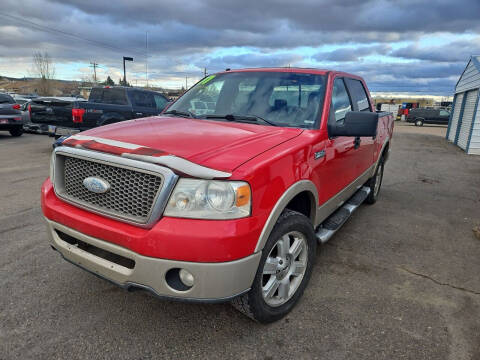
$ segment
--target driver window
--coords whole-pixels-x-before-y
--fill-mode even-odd
[[[337,78],[334,82],[333,88],[332,99],[332,108],[334,116],[336,122],[342,121],[345,119],[346,113],[352,110],[350,99],[345,86],[343,79]]]

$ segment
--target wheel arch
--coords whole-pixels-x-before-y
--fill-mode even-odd
[[[293,210],[301,212],[305,214],[306,210],[302,211],[302,209],[298,208],[298,202],[307,199],[309,207],[308,214],[313,226],[315,219],[318,201],[318,192],[316,187],[312,181],[308,180],[300,180],[289,187],[278,200],[272,210],[263,228],[259,238],[254,253],[262,250],[269,237],[272,230],[284,209],[293,207]]]
[[[372,171],[371,176],[373,176],[374,175],[381,160],[383,157],[385,162],[387,161],[389,156],[390,139],[388,136],[385,140],[384,144],[383,144],[378,156],[376,160],[375,161],[375,165]]]

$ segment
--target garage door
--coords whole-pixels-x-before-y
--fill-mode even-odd
[[[452,142],[454,142],[456,136],[459,117],[461,111],[463,99],[465,93],[460,93],[456,95],[456,98],[454,106],[454,111],[452,115],[451,122],[449,127],[448,140]]]
[[[474,111],[476,106],[478,95],[478,90],[471,90],[466,93],[466,99],[462,118],[457,125],[460,126],[460,130],[457,142],[458,146],[463,149],[466,150],[473,118]]]

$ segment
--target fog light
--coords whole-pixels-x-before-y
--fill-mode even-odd
[[[184,269],[180,269],[179,274],[179,276],[183,284],[189,287],[192,287],[194,283],[194,278],[192,274],[186,270]]]

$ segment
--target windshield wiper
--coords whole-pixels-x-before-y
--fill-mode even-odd
[[[256,122],[260,121],[272,126],[278,126],[278,125],[272,122],[262,118],[256,115],[241,115],[228,114],[224,115],[206,115],[205,118],[208,119],[225,119],[229,121],[237,121]]]
[[[162,114],[170,114],[185,117],[192,118],[196,118],[195,114],[189,111],[180,111],[173,109],[172,110],[168,110]]]

